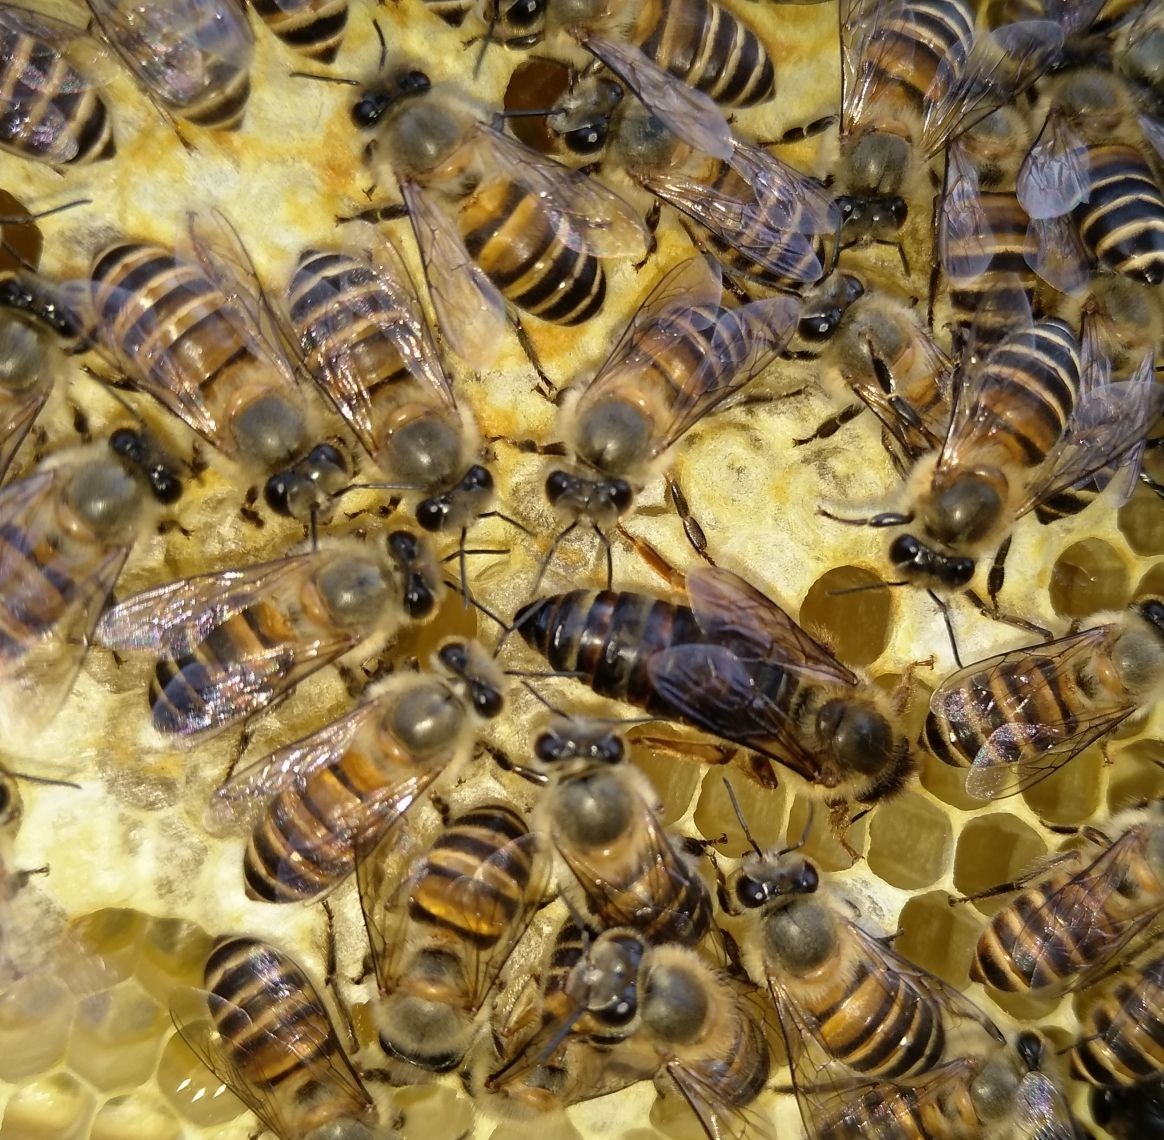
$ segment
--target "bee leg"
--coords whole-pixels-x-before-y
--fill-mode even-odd
[[[801,438],[794,438],[792,446],[802,446],[820,440],[829,438],[844,426],[853,420],[865,410],[865,404],[858,402],[847,407],[840,412],[822,422],[809,436]]]
[[[658,244],[656,234],[661,215],[661,201],[655,198],[644,219],[648,238],[647,249],[644,257],[633,265],[636,273],[642,269],[656,252]]]
[[[964,896],[950,896],[948,902],[951,907],[964,902],[988,899],[1020,890],[1032,882],[1044,878],[1048,870],[1066,860],[1074,859],[1078,852],[1059,852],[1043,860],[1035,867],[1025,874],[1014,879]]]
[[[391,205],[367,208],[352,215],[336,215],[336,221],[337,225],[353,221],[364,221],[373,223],[398,220],[408,216],[407,208],[403,203]]]
[[[832,113],[803,124],[799,124],[789,128],[773,139],[761,140],[757,145],[764,148],[789,144],[813,137],[830,129],[837,121],[837,116]]]
[[[254,509],[254,503],[258,500],[259,490],[257,486],[252,486],[248,490],[239,509],[239,515],[245,523],[257,529],[265,528],[266,522],[261,513]]]
[[[543,369],[539,357],[527,332],[517,315],[512,315],[510,319],[517,339],[523,351],[539,378],[539,382],[535,389],[537,393],[553,403],[559,387],[553,383]]]
[[[628,542],[635,551],[648,565],[676,590],[686,592],[686,575],[671,564],[648,542],[632,534],[620,523],[616,528],[621,537]]]
[[[564,457],[569,453],[561,441],[544,444],[534,440],[524,439],[513,439],[503,436],[491,436],[486,439],[488,443],[504,442],[518,451],[527,454],[535,454],[553,457]]]
[[[915,685],[916,673],[921,669],[934,669],[936,662],[932,654],[928,659],[914,661],[907,665],[891,698],[891,703],[895,712],[902,715],[907,711]]]
[[[707,552],[707,539],[702,527],[691,512],[684,494],[673,474],[667,473],[665,477],[668,491],[668,495],[682,523],[686,537],[696,554],[710,565],[715,566],[715,562]]]
[[[337,956],[335,934],[334,915],[329,899],[324,899],[321,904],[325,917],[325,987],[331,990],[334,1002],[342,1020],[348,1037],[349,1052],[354,1053],[359,1051],[359,1042],[350,1008],[339,990],[337,983]]]
[[[1000,623],[1010,625],[1038,636],[1041,641],[1046,641],[1052,638],[1052,631],[1018,615],[999,610],[983,600],[972,590],[966,590],[963,595],[981,614]]]

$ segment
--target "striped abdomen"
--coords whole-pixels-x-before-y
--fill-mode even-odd
[[[527,826],[519,814],[507,805],[492,802],[470,810],[453,819],[436,839],[412,885],[408,904],[410,920],[447,931],[481,950],[489,949],[511,934],[520,915],[527,910],[535,850]]]
[[[662,0],[660,17],[640,44],[641,50],[660,67],[726,106],[749,106],[768,100],[776,90],[773,64],[764,45],[755,32],[735,15],[712,0]]]
[[[342,43],[348,19],[349,0],[251,0],[251,6],[276,36],[298,53],[323,63],[333,62]]]
[[[598,258],[583,249],[572,249],[558,232],[572,225],[567,218],[553,214],[537,195],[526,191],[515,181],[502,178],[481,186],[460,204],[458,228],[469,253],[509,302],[543,320],[564,325],[576,325],[595,315],[603,305],[606,289],[605,275]]]
[[[1160,1077],[1164,1072],[1164,955],[1149,961],[1129,976],[1122,976],[1081,1018],[1080,1038],[1070,1054],[1074,1076],[1100,1086],[1125,1086]]]
[[[752,1103],[765,1088],[771,1069],[770,1053],[761,1023],[751,1017],[737,994],[724,993],[722,1002],[716,1004],[713,1016],[729,1017],[733,1024],[730,1036],[724,1034],[718,1039],[716,1055],[688,1063],[687,1067],[714,1089],[726,1104],[742,1108]]]
[[[1091,147],[1088,152],[1090,167],[1090,197],[1076,208],[1074,215],[1084,245],[1103,265],[1115,272],[1152,285],[1164,284],[1164,193],[1143,156],[1134,148],[1119,144]]]
[[[262,601],[231,616],[213,629],[188,655],[160,657],[148,692],[153,726],[161,733],[182,735],[224,725],[218,697],[225,688],[266,695],[266,700],[272,699],[280,682],[293,663],[296,631],[281,609]]]
[[[52,44],[0,23],[0,104],[7,109],[0,116],[0,145],[22,157],[60,164],[81,164],[110,158],[116,153],[110,111],[104,100]]]
[[[327,1010],[310,980],[292,960],[267,943],[243,937],[226,937],[216,943],[204,968],[204,988],[221,1001],[211,1003],[211,1016],[221,1039],[220,1049],[231,1057],[232,1068],[252,1089],[283,1105],[298,1106],[301,1112],[289,1114],[308,1131],[328,1121],[345,1117],[357,1117],[368,1111],[369,1104],[355,1094],[356,1080],[322,1089],[317,1074],[330,1070],[350,1075],[350,1069]]]
[[[564,922],[553,943],[542,988],[542,1025],[557,1028],[570,1022],[572,1034],[587,1037],[594,1042],[619,1042],[627,1037],[628,1019],[633,1013],[616,1005],[605,1005],[578,1013],[578,996],[569,989],[572,973],[580,967],[585,968],[596,938],[592,931],[586,931],[573,919]],[[638,937],[607,934],[606,939],[618,938],[625,948],[627,961],[640,961],[644,945]],[[624,978],[628,999],[635,994],[638,979],[635,975]]]

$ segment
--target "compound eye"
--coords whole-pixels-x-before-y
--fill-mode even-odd
[[[504,699],[501,693],[487,684],[479,683],[472,686],[472,700],[475,711],[483,719],[493,720],[503,712]]]
[[[431,90],[431,81],[427,74],[417,69],[412,69],[404,75],[400,83],[401,92],[410,95],[423,93]]]
[[[518,0],[518,2],[509,6],[505,14],[506,21],[513,26],[519,28],[529,27],[539,21],[544,14],[545,6],[543,0]]]
[[[376,93],[367,93],[359,99],[352,109],[351,114],[351,120],[357,128],[366,129],[376,124],[383,116],[391,105],[391,97],[381,91]]]
[[[436,601],[432,590],[426,579],[421,574],[409,574],[404,594],[405,606],[411,618],[417,620],[425,618],[435,609]]]
[[[618,479],[610,481],[609,488],[610,499],[617,511],[621,514],[628,511],[633,501],[633,490],[627,481]]]
[[[807,862],[796,879],[796,890],[801,893],[815,893],[819,886],[819,875],[815,866]]]
[[[450,506],[447,496],[441,495],[427,499],[418,504],[415,513],[418,524],[425,530],[432,533],[440,531],[449,512]]]
[[[399,530],[391,533],[387,540],[389,552],[399,561],[403,563],[415,562],[419,553],[419,546],[416,536],[406,530]]]
[[[889,550],[890,561],[896,566],[916,566],[921,558],[923,549],[921,542],[912,535],[902,535],[893,541]]]
[[[598,744],[595,750],[596,758],[607,764],[614,765],[622,763],[625,758],[625,746],[623,740],[618,736],[611,734],[602,739]]]
[[[888,204],[888,208],[895,225],[899,227],[903,225],[908,215],[908,205],[903,198],[898,197],[890,200]]]
[[[468,650],[463,642],[455,641],[442,646],[438,653],[438,659],[444,667],[454,674],[463,675],[467,668],[468,662]]]
[[[347,464],[344,455],[333,445],[326,443],[321,443],[314,447],[309,455],[309,461],[314,465],[320,466],[327,465],[337,468],[342,471],[347,472]]]
[[[181,479],[164,467],[157,467],[149,472],[149,481],[153,495],[161,504],[169,505],[178,501],[182,496],[184,488]]]
[[[550,473],[546,480],[545,491],[548,500],[552,506],[560,499],[571,492],[577,484],[575,477],[564,471],[556,470]]]
[[[601,150],[606,142],[608,134],[608,124],[604,122],[588,124],[563,132],[562,141],[569,150],[579,155],[591,155]]]
[[[549,763],[559,760],[569,754],[570,750],[566,743],[556,733],[546,732],[537,737],[534,747],[535,756],[540,760]]]
[[[943,575],[943,580],[951,586],[957,588],[967,585],[974,576],[975,565],[972,559],[961,557],[948,559],[946,571]]]
[[[769,894],[766,885],[749,875],[742,875],[738,878],[735,888],[736,897],[741,905],[747,909],[755,909],[761,906],[767,901]]]
[[[462,485],[466,490],[475,491],[491,491],[494,486],[493,475],[483,466],[478,464],[470,467],[462,481]]]
[[[109,446],[114,452],[132,462],[140,462],[144,457],[145,451],[144,442],[139,432],[130,428],[122,428],[113,432],[109,440]]]
[[[293,491],[294,477],[284,473],[277,473],[268,479],[264,488],[264,499],[271,510],[279,515],[287,517],[291,516],[291,506],[290,501]]]

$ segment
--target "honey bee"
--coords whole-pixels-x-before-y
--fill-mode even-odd
[[[95,453],[91,448],[37,469],[34,473],[0,490],[0,681],[10,723],[37,732],[52,719],[71,690],[95,626],[132,547],[149,515],[146,481],[134,467],[111,454]]]
[[[1080,988],[1152,941],[1164,912],[1164,809],[1159,804],[1114,819],[1108,830],[1085,829],[1086,846],[1054,855],[1027,877],[988,893],[1022,887],[1021,892],[995,915],[980,937],[970,972],[973,979],[1006,991],[1061,991]]]
[[[412,1083],[433,1072],[446,1072],[460,1063],[483,1027],[480,1016],[497,988],[501,971],[543,898],[548,880],[548,861],[520,815],[505,803],[483,803],[454,817],[387,896],[375,879],[380,868],[375,854],[361,862],[357,875],[380,996],[374,1012],[381,1047],[393,1063],[394,1081]]]
[[[814,640],[772,601],[734,574],[714,567],[698,567],[686,576],[687,606],[644,594],[578,591],[533,600],[519,611],[513,623],[529,645],[543,655],[553,668],[581,678],[597,693],[694,726],[788,767],[837,807],[853,800],[869,804],[897,793],[915,768],[908,739],[899,728],[901,696],[893,703]],[[770,773],[760,778],[772,784],[777,778]]]
[[[83,164],[111,158],[116,153],[111,108],[96,87],[100,77],[94,72],[99,60],[99,47],[84,29],[7,3],[0,5],[0,88],[0,147],[16,156],[54,164]]]
[[[580,465],[595,475],[555,468],[546,479],[545,491],[550,503],[572,521],[556,539],[542,568],[543,572],[561,540],[584,519],[590,521],[607,551],[608,584],[612,574],[610,546],[603,531],[628,509],[639,486],[645,483],[661,458],[703,417],[709,414],[763,371],[779,352],[795,329],[798,305],[787,297],[752,302],[735,310],[723,308],[719,268],[702,257],[680,262],[659,280],[642,303],[602,367],[589,382],[571,392],[559,418],[560,433]]]
[[[1120,74],[1134,86],[1151,112],[1158,116],[1164,111],[1164,69],[1161,64],[1164,53],[1164,7],[1156,0],[1148,0],[1136,17],[1124,23],[1116,35],[1115,61]]]
[[[953,987],[896,953],[884,939],[876,938],[817,893],[821,875],[813,862],[799,853],[799,846],[765,852],[755,843],[732,792],[733,805],[753,851],[720,886],[720,905],[726,914],[748,918],[742,960],[751,978],[771,995],[795,1072],[839,1062],[863,1077],[887,1080],[919,1076],[932,1071],[941,1061],[950,1031],[977,1025],[998,1043],[1004,1040],[995,1025]]]
[[[459,408],[427,322],[398,253],[370,226],[359,224],[359,241],[340,249],[310,249],[301,253],[288,288],[288,316],[303,352],[305,367],[388,479],[429,494],[416,508],[417,521],[427,530],[464,530],[469,522],[486,511],[493,496],[493,478],[487,469],[473,460],[480,441],[471,413]]]
[[[1128,375],[1150,351],[1164,356],[1164,299],[1160,295],[1160,290],[1125,277],[1111,276],[1096,279],[1092,283],[1088,298],[1099,355],[1108,361],[1114,375]]]
[[[573,1085],[561,1099],[566,1103],[607,1092],[645,1077],[654,1077],[661,1091],[677,1090],[692,1110],[709,1140],[774,1136],[771,1122],[748,1108],[765,1087],[770,1071],[770,1057],[761,1017],[731,981],[686,947],[670,944],[652,945],[633,929],[611,929],[592,938],[569,923],[555,942],[551,968],[545,979],[541,1029],[485,1083],[488,1090],[506,1093],[578,1039],[601,1044],[604,1075],[597,1086]]]
[[[233,817],[258,802],[263,805],[243,858],[243,878],[249,898],[270,902],[308,901],[330,891],[353,871],[357,854],[371,849],[384,835],[397,832],[413,807],[437,780],[453,777],[467,758],[476,727],[503,711],[502,681],[490,658],[475,644],[451,641],[438,650],[433,674],[397,674],[372,691],[358,707],[311,735],[269,755],[233,777],[213,795],[212,810],[220,819]]]
[[[925,728],[925,742],[931,752],[947,764],[967,768],[966,791],[983,801],[1024,790],[1050,775],[1090,745],[1102,740],[1126,719],[1148,712],[1159,698],[1164,680],[1164,602],[1147,597],[1120,613],[1097,615],[1097,624],[1039,646],[1012,651],[973,664],[949,677],[933,694]]]
[[[630,926],[653,942],[674,941],[692,945],[701,940],[711,926],[711,897],[692,860],[663,828],[657,808],[658,798],[647,777],[628,761],[626,740],[607,723],[556,717],[535,742],[535,766],[516,771],[544,788],[531,816],[535,831],[547,836],[560,861],[559,885],[576,910],[604,927]]]
[[[226,936],[217,939],[205,966],[202,1019],[194,1023],[192,1011],[175,1009],[173,1014],[182,1037],[208,1069],[253,1111],[264,1127],[282,1140],[373,1140],[393,1134],[377,1119],[377,1110],[343,1050],[327,1008],[307,974],[293,960],[272,945],[248,937]],[[212,1030],[205,1019],[207,1008]]]
[[[114,430],[109,439],[109,445],[112,451],[143,476],[148,483],[153,497],[160,503],[168,505],[178,502],[183,492],[183,483],[172,459],[157,443],[149,433],[137,428],[124,427]]]
[[[243,568],[212,572],[170,582],[138,594],[110,609],[96,626],[95,641],[114,650],[149,650],[159,656],[148,695],[155,730],[169,736],[209,735],[251,717],[294,689],[306,677],[357,647],[386,637],[403,621],[423,621],[434,613],[444,586],[420,537],[406,531],[393,531],[381,549],[351,540]]]
[[[828,1068],[811,1076],[803,1072],[797,1076],[796,1091],[809,1140],[854,1140],[874,1134],[881,1140],[975,1140],[979,1138],[1018,1140],[1081,1140],[1082,1136],[1059,1083],[1042,1068],[1047,1046],[1039,1035],[1025,1030],[1002,1050],[945,1061],[916,1080],[858,1082],[830,1077]]]
[[[434,87],[425,72],[411,69],[382,85],[365,90],[351,112],[357,129],[375,133],[367,151],[373,174],[391,173],[398,182],[419,248],[440,330],[454,351],[473,367],[485,367],[496,355],[505,324],[507,302],[542,320],[576,326],[600,311],[607,287],[601,257],[644,257],[647,242],[642,222],[626,202],[589,177],[524,147],[484,122],[483,112],[455,87]],[[392,210],[371,213],[392,216]]]
[[[254,52],[254,38],[245,10],[238,0],[85,0],[97,27],[154,104],[166,113],[210,130],[236,130],[241,126],[250,92],[250,73]]]
[[[60,364],[51,335],[45,328],[12,311],[0,311],[0,481],[2,481],[23,441],[45,404],[51,392],[55,373]]]
[[[1063,31],[1051,20],[1022,21],[974,36],[974,15],[964,0],[911,0],[893,5],[874,0],[841,0],[842,81],[841,161],[838,179],[844,191],[838,199],[845,229],[855,238],[898,243],[894,236],[907,219],[909,187],[918,158],[931,159],[946,143],[994,109],[1014,100],[1054,61],[1063,43]]]
[[[1129,967],[1088,1007],[1081,1019],[1081,1034],[1071,1053],[1071,1065],[1074,1076],[1099,1086],[1126,1087],[1164,1078],[1164,1066],[1156,1040],[1164,1009],[1164,955],[1156,954]]]
[[[250,6],[276,36],[295,51],[321,63],[330,63],[334,61],[342,44],[349,13],[349,0],[250,0]]]
[[[1121,1088],[1096,1088],[1093,1092],[1091,1102],[1092,1116],[1096,1123],[1107,1130],[1115,1140],[1139,1140],[1164,1133],[1164,1077]]]

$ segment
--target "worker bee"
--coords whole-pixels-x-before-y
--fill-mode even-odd
[[[974,36],[974,15],[964,0],[915,0],[889,5],[876,0],[843,0],[841,7],[842,72],[841,165],[837,176],[843,191],[838,200],[846,228],[856,239],[897,242],[894,236],[907,219],[909,187],[919,157],[928,161],[952,138],[997,107],[1013,101],[1052,63],[1063,44],[1063,31],[1051,20],[1022,21]]]
[[[257,803],[263,805],[243,858],[243,878],[249,898],[270,902],[308,901],[330,891],[352,872],[357,853],[371,849],[383,836],[397,831],[413,807],[436,781],[453,777],[468,756],[475,728],[503,711],[502,681],[490,658],[474,644],[452,640],[436,654],[437,673],[393,675],[371,691],[358,707],[311,735],[269,755],[233,777],[213,795],[212,811],[220,820],[238,816]]]
[[[625,739],[608,723],[558,717],[536,739],[534,767],[516,767],[519,774],[544,788],[531,816],[536,831],[547,836],[560,860],[559,886],[578,912],[604,927],[630,926],[653,942],[674,941],[692,945],[701,940],[711,925],[711,897],[691,858],[681,851],[679,842],[667,834],[659,818],[658,798],[647,777],[630,763]]]
[[[1041,645],[1012,651],[973,664],[949,677],[933,694],[925,728],[925,742],[932,753],[949,765],[967,768],[966,791],[973,797],[986,800],[1023,790],[1044,779],[1090,745],[1102,740],[1126,719],[1149,711],[1160,697],[1164,683],[1164,602],[1149,597],[1132,604],[1126,612],[1100,615],[1095,625]]]
[[[519,610],[513,623],[525,640],[556,669],[585,680],[597,693],[641,707],[653,716],[668,717],[696,727],[786,766],[822,793],[828,803],[841,807],[851,799],[870,804],[901,791],[914,768],[909,741],[898,726],[905,687],[893,702],[808,635],[776,604],[730,571],[700,566],[686,575],[687,606],[644,594],[578,591],[536,599]],[[775,775],[760,776],[775,783]]]
[[[771,1069],[762,1016],[735,983],[703,961],[693,949],[673,944],[651,944],[634,929],[611,929],[592,937],[569,922],[557,939],[543,988],[542,1026],[486,1083],[487,1090],[506,1094],[545,1067],[577,1040],[600,1044],[604,1072],[598,1086],[573,1085],[561,1099],[565,1103],[607,1092],[640,1079],[653,1077],[662,1092],[677,1090],[695,1114],[709,1140],[731,1137],[772,1137],[772,1123],[748,1108],[764,1089]]]
[[[99,47],[84,29],[7,3],[0,5],[0,53],[3,94],[0,98],[0,147],[16,156],[56,164],[83,164],[110,158],[116,153],[110,105],[96,88],[99,81]]]
[[[134,467],[111,454],[96,453],[91,449],[63,458],[0,490],[0,681],[10,722],[35,732],[46,726],[70,692],[96,624],[133,545],[149,515],[146,480]]]
[[[241,126],[250,92],[250,73],[254,52],[254,36],[240,0],[108,0],[85,0],[95,24],[154,104],[166,113],[206,129],[235,130]]]
[[[753,850],[720,886],[720,904],[725,913],[748,918],[742,958],[750,977],[771,995],[795,1072],[810,1064],[817,1071],[828,1063],[839,1063],[863,1077],[887,1080],[917,1077],[932,1071],[941,1061],[951,1032],[978,1026],[997,1042],[1004,1040],[995,1025],[956,989],[893,951],[884,939],[874,937],[819,893],[819,869],[795,847],[764,852],[755,842],[736,803],[736,811]]]
[[[806,1064],[796,1076],[796,1093],[809,1140],[854,1140],[874,1134],[881,1140],[967,1140],[984,1137],[1018,1140],[1083,1140],[1060,1084],[1045,1070],[1046,1042],[1032,1031],[1023,1031],[1004,1049],[947,1060],[920,1078],[903,1081],[856,1082],[833,1074],[827,1067],[816,1073]]]
[[[472,519],[485,512],[492,498],[493,478],[487,469],[473,460],[480,441],[470,412],[459,408],[427,322],[398,253],[373,227],[359,224],[358,240],[340,249],[308,249],[300,255],[287,292],[288,317],[302,349],[304,365],[381,470],[394,484],[428,494],[415,510],[418,521],[426,530],[463,530]]]
[[[95,641],[114,650],[150,650],[159,656],[148,693],[152,722],[156,731],[169,736],[209,735],[252,716],[285,695],[308,676],[357,647],[384,640],[403,620],[422,621],[434,613],[443,585],[420,537],[406,531],[393,531],[380,550],[352,539],[249,567],[212,572],[170,582],[130,597],[108,611],[96,626]]]
[[[506,317],[506,302],[552,323],[575,326],[601,309],[607,287],[600,257],[642,257],[647,249],[643,224],[626,202],[589,177],[526,148],[490,126],[464,93],[453,87],[434,87],[425,72],[413,68],[363,93],[351,112],[357,129],[375,132],[367,151],[374,175],[386,170],[397,179],[419,248],[440,331],[456,353],[472,366],[485,366],[496,356]]]
[[[1164,908],[1164,808],[1159,804],[1114,819],[1108,830],[1085,828],[1086,845],[1053,856],[1021,880],[988,893],[1022,887],[1021,892],[995,915],[980,937],[970,972],[973,979],[1006,991],[1059,991],[1080,988],[1154,939]]]
[[[349,13],[349,0],[250,0],[250,6],[276,36],[295,51],[321,63],[333,63],[342,44]]]
[[[1115,63],[1120,74],[1132,84],[1151,113],[1159,117],[1164,109],[1164,66],[1161,62],[1164,57],[1164,6],[1157,0],[1147,0],[1138,15],[1126,22],[1116,33]]]
[[[1101,995],[1093,999],[1081,1018],[1080,1036],[1071,1053],[1072,1070],[1075,1076],[1099,1086],[1116,1087],[1134,1086],[1164,1077],[1164,1066],[1156,1040],[1164,1012],[1164,955],[1156,954],[1131,966],[1105,987]]]
[[[1092,1116],[1096,1123],[1107,1130],[1115,1140],[1142,1140],[1146,1137],[1164,1134],[1164,1076],[1127,1087],[1094,1089],[1091,1100]]]
[[[634,495],[660,460],[696,423],[749,383],[774,359],[795,329],[798,304],[788,297],[756,301],[735,309],[723,309],[719,267],[701,257],[681,262],[659,280],[642,303],[602,367],[590,381],[572,392],[559,416],[560,433],[580,465],[595,475],[555,468],[546,479],[545,491],[550,503],[572,521],[555,540],[542,571],[562,539],[586,518],[606,545],[608,586],[612,571],[610,547],[603,531],[630,507]]]
[[[391,1061],[394,1081],[410,1083],[458,1066],[482,1028],[481,1015],[498,986],[502,969],[544,897],[549,876],[547,858],[520,815],[505,803],[482,803],[452,818],[424,853],[413,860],[404,877],[386,892],[381,857],[377,852],[362,860],[357,875],[380,996],[373,1009],[381,1046]]]
[[[282,1140],[374,1140],[392,1133],[378,1123],[376,1107],[343,1050],[327,1008],[307,974],[292,959],[270,944],[242,936],[223,936],[216,941],[205,966],[201,1011],[194,1010],[194,1002],[176,1001],[173,1015],[182,1037],[208,1069],[254,1112],[263,1125]]]

